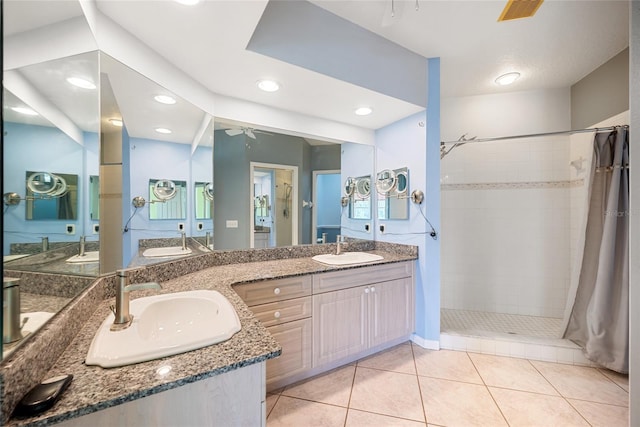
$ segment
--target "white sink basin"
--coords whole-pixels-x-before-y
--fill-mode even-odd
[[[90,263],[99,262],[99,251],[87,251],[83,256],[77,255],[71,257],[66,260],[66,262],[71,263]]]
[[[85,361],[86,365],[97,365],[107,368],[127,365],[156,359],[197,349],[228,340],[241,329],[239,318],[230,302],[217,291],[207,290],[199,290],[167,294],[135,299],[130,302],[130,313],[134,316],[131,326],[126,329],[112,332],[110,328],[115,316],[111,313],[101,325],[92,342]]]
[[[330,265],[344,265],[365,263],[384,259],[379,255],[363,252],[344,252],[340,255],[328,254],[317,255],[311,258],[315,261]]]
[[[146,257],[157,257],[178,256],[187,255],[192,253],[192,250],[189,248],[183,249],[179,247],[170,247],[150,248],[145,250],[142,255]]]

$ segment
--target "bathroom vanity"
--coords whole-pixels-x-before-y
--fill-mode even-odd
[[[113,303],[113,278],[101,278],[72,304],[70,309],[96,301],[96,307],[73,333],[72,341],[39,380],[63,374],[74,374],[72,383],[53,408],[39,416],[26,419],[12,418],[2,420],[9,426],[60,423],[64,425],[235,425],[260,425],[265,422],[265,391],[327,370],[408,339],[413,330],[414,303],[413,265],[417,255],[416,248],[402,245],[380,244],[377,248],[371,241],[372,252],[383,256],[383,260],[363,265],[329,266],[312,260],[311,256],[327,251],[325,245],[213,253],[135,269],[135,282],[158,281],[162,286],[161,294],[203,289],[218,291],[230,301],[239,317],[242,329],[229,340],[182,354],[116,368],[105,369],[83,363],[91,342]],[[24,354],[22,359],[11,359],[0,369],[5,385],[3,412],[20,397],[9,393],[26,373],[26,364],[38,359],[38,355]],[[42,351],[48,330],[43,330],[23,351]],[[154,295],[155,291],[139,291],[131,294],[132,299]],[[71,314],[64,311],[58,316],[62,319]]]
[[[344,270],[278,279],[234,286],[235,290],[282,347],[282,357],[267,361],[267,389],[272,390],[345,364],[409,339],[414,327],[414,295],[413,262],[406,261],[397,263],[366,266]]]

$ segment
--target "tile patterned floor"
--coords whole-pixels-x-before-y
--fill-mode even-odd
[[[493,334],[521,335],[542,338],[549,338],[556,339],[560,336],[563,320],[557,318],[528,316],[500,313],[463,310],[441,309],[441,331],[478,336],[483,336],[487,333]]]
[[[622,427],[628,425],[628,380],[626,376],[602,369],[451,350],[431,351],[408,342],[354,363],[290,386],[267,395],[267,426],[336,426],[345,427],[368,426],[432,427],[441,426],[535,426],[548,427],[591,426]]]

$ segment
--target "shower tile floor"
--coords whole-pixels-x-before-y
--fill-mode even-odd
[[[444,349],[479,352],[480,353],[531,359],[578,365],[595,366],[592,362],[586,359],[577,345],[569,340],[559,338],[561,333],[563,319],[463,310],[441,309],[441,328],[440,347]]]
[[[496,334],[515,335],[522,335],[532,337],[552,339],[559,338],[562,323],[562,319],[554,318],[518,315],[510,314],[448,309],[441,309],[441,331],[478,336],[496,336]]]

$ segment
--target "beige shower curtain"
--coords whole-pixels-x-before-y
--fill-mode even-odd
[[[619,127],[615,131],[595,134],[594,153],[589,191],[589,200],[582,258],[578,275],[572,284],[568,300],[563,337],[572,340],[582,348],[586,358],[614,371],[628,373],[629,321],[629,145],[627,127]]]

